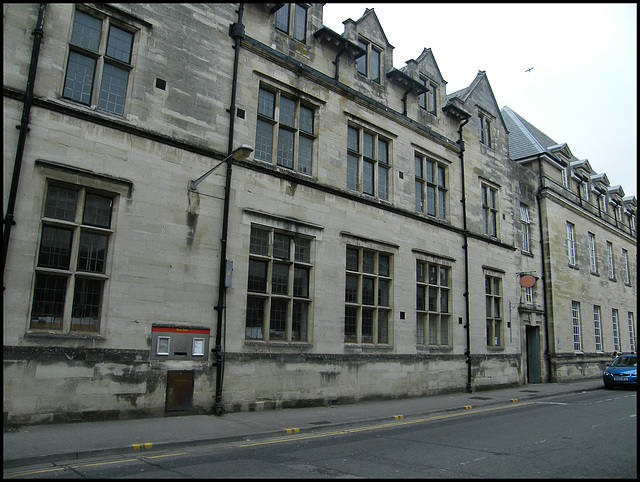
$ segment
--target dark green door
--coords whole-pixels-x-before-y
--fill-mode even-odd
[[[526,329],[527,357],[527,379],[528,383],[541,383],[540,353],[539,334],[539,327],[535,326],[528,326],[527,324]]]

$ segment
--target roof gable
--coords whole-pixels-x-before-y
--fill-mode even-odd
[[[496,117],[500,119],[505,130],[508,132],[508,129],[492,90],[485,71],[479,71],[476,77],[467,89],[462,89],[452,94],[447,96],[447,103],[453,102],[455,99],[459,99],[465,104],[475,97],[478,100],[482,97],[490,99],[491,106],[481,106],[490,113],[495,114]],[[469,111],[471,106],[467,106],[467,110]]]
[[[416,60],[412,59],[405,62],[407,65],[400,69],[409,75],[415,78],[418,78],[419,74],[422,73],[437,83],[444,86],[447,82],[444,79],[438,66],[433,53],[431,49],[424,48],[423,51]]]

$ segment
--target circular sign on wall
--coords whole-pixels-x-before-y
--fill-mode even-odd
[[[525,287],[526,288],[531,287],[535,285],[537,279],[532,275],[527,274],[522,276],[521,277],[519,281],[521,287]]]

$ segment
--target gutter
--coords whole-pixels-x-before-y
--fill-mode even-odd
[[[26,139],[27,134],[29,130],[29,121],[36,75],[41,43],[43,36],[43,30],[46,4],[42,3],[39,7],[38,17],[36,26],[33,32],[34,39],[31,59],[26,89],[20,126],[17,126],[20,130],[17,146],[11,185],[6,214],[3,221],[4,225],[3,240],[4,250],[2,272],[4,278],[4,271],[6,263],[11,229],[15,223],[14,214],[16,199]]]
[[[229,34],[235,41],[234,47],[235,51],[233,73],[231,101],[229,110],[230,118],[228,149],[228,155],[226,175],[222,232],[218,289],[218,301],[215,307],[217,314],[216,338],[214,351],[216,371],[216,390],[213,410],[214,414],[220,416],[223,412],[221,399],[224,374],[224,348],[222,344],[223,325],[226,334],[226,313],[225,309],[226,299],[227,249],[229,212],[231,188],[232,164],[233,160],[234,130],[236,110],[236,100],[240,44],[245,35],[245,30],[242,20],[244,8],[244,3],[240,3],[238,11],[238,21],[230,25]]]

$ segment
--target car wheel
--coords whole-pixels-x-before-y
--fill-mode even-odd
[[[607,383],[604,383],[604,385],[605,389],[610,390],[612,388],[611,384]]]

